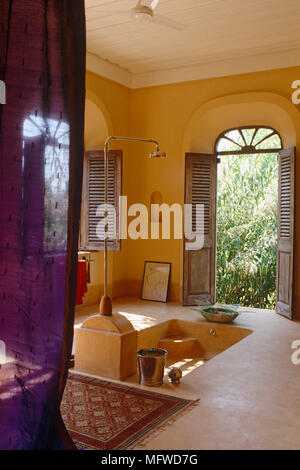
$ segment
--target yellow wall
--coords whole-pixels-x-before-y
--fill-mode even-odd
[[[129,131],[129,114],[131,94],[129,89],[116,83],[98,76],[89,72],[87,74],[87,83],[85,125],[85,150],[98,149],[103,149],[106,138],[112,134],[128,135]],[[111,295],[115,296],[127,294],[127,284],[126,280],[127,276],[126,261],[127,254],[126,245],[126,241],[123,241],[121,252],[109,252],[109,290]],[[88,287],[88,292],[85,297],[83,305],[92,304],[99,302],[103,289],[104,276],[103,271],[103,252],[96,252],[91,254],[91,283]],[[123,170],[123,192],[126,193],[126,166]],[[125,146],[121,145],[114,148],[121,148],[125,150]]]
[[[291,83],[300,77],[300,67],[285,69],[161,86],[130,91],[122,86],[88,73],[87,78],[88,99],[96,98],[105,104],[106,120],[111,123],[110,131],[138,137],[151,137],[159,140],[161,146],[168,154],[168,160],[148,160],[147,155],[150,146],[138,144],[127,146],[124,156],[124,170],[123,175],[124,187],[123,194],[127,194],[129,204],[139,202],[149,206],[152,191],[161,191],[164,202],[171,204],[176,202],[184,204],[184,154],[189,151],[200,152],[213,152],[214,143],[219,133],[227,128],[250,124],[269,125],[275,128],[281,133],[285,146],[296,145],[300,150],[300,106],[296,106],[291,103]],[[139,295],[144,264],[145,260],[172,262],[171,289],[171,300],[180,300],[182,285],[182,241],[174,240],[169,241],[129,240],[123,244],[122,254],[114,264],[113,278],[123,287],[119,289],[122,296],[126,290],[128,294]],[[296,267],[295,272],[296,300],[300,309],[300,269],[297,261],[300,257],[300,248],[296,245]],[[299,237],[300,223],[296,223],[296,238]],[[298,165],[297,176],[300,181],[300,165]],[[296,220],[300,219],[300,202]],[[113,294],[118,295],[118,288]],[[300,197],[298,192],[297,201]]]

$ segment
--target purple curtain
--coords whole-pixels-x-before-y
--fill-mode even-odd
[[[62,423],[59,408],[65,384],[72,345],[77,265],[77,257],[82,178],[85,79],[85,31],[84,0],[0,0],[0,79],[6,83],[6,104],[0,108],[0,364],[0,449],[57,449],[72,448],[72,443]]]

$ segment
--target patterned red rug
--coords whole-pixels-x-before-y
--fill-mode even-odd
[[[85,377],[75,374],[70,374],[67,383],[61,407],[62,416],[68,431],[78,448],[89,450],[102,450],[125,449],[131,448],[145,438],[148,434],[156,431],[169,421],[174,419],[191,405],[195,405],[198,401],[187,400],[113,383],[106,381]]]

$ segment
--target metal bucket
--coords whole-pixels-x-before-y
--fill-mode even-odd
[[[163,349],[151,348],[147,348],[138,351],[137,353],[139,369],[140,384],[148,386],[158,387],[163,384],[163,380],[165,364],[167,353],[167,351]]]

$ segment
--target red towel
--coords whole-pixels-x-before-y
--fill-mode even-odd
[[[79,260],[78,263],[78,273],[77,288],[76,301],[76,305],[81,305],[83,302],[83,298],[85,294],[86,294],[88,290],[87,285],[87,264],[86,260]]]

